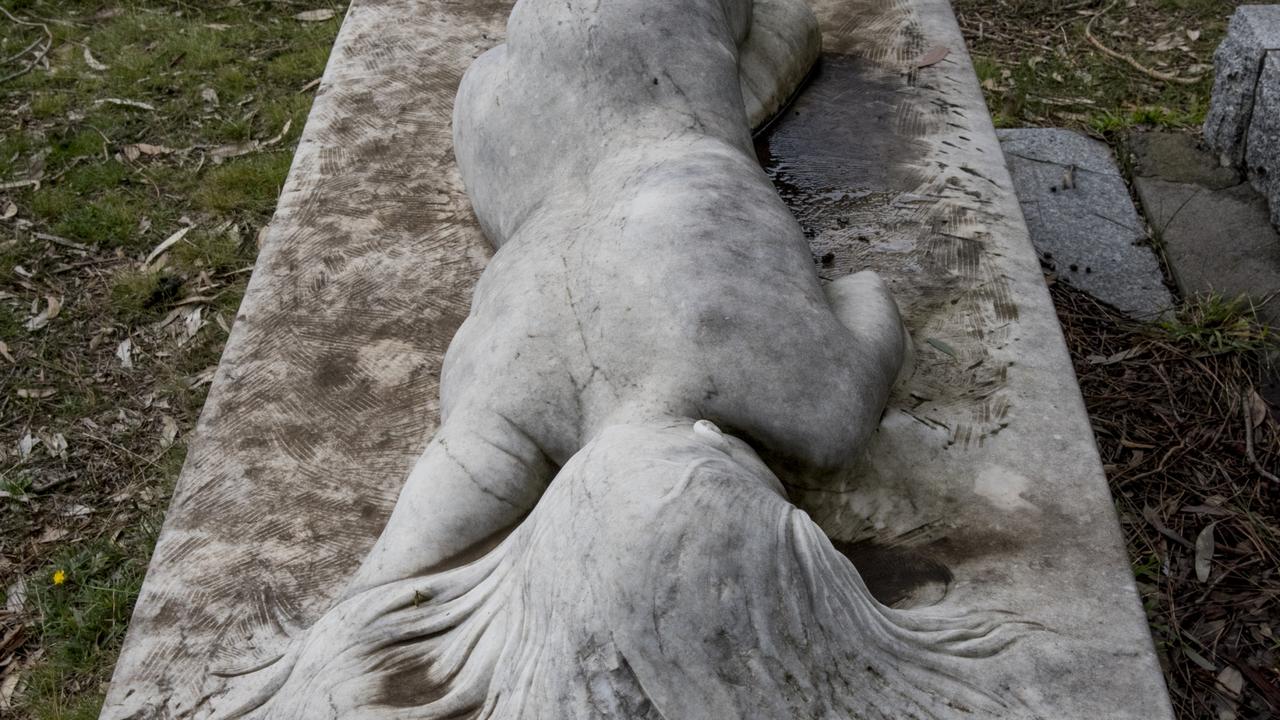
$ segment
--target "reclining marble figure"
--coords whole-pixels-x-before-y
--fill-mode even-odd
[[[284,654],[226,669],[230,689],[215,701],[220,717],[306,718],[708,718],[999,717],[1013,704],[967,679],[974,665],[1012,641],[998,614],[945,617],[884,607],[872,598],[855,568],[788,497],[789,487],[819,488],[849,474],[876,425],[910,346],[895,303],[876,274],[864,271],[822,287],[803,233],[756,161],[750,133],[786,102],[817,58],[821,34],[804,0],[669,0],[664,2],[519,0],[509,18],[507,42],[478,57],[461,83],[454,110],[455,151],[477,218],[498,250],[476,287],[471,314],[452,341],[441,378],[442,424],[412,471],[382,536],[334,606]]]

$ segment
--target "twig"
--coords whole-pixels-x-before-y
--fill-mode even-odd
[[[52,34],[47,25],[42,23],[34,23],[17,18],[0,5],[0,11],[15,24],[41,28],[47,38],[47,42],[23,68],[0,78],[0,84],[25,74],[30,71],[43,60],[53,45],[54,39]]]
[[[1264,469],[1258,460],[1254,451],[1253,430],[1253,423],[1250,409],[1248,396],[1244,396],[1241,401],[1241,405],[1243,413],[1246,436],[1246,453],[1249,460],[1257,471],[1266,478],[1275,483],[1280,484],[1280,478]]]
[[[109,440],[89,433],[81,432],[79,436],[96,442],[101,443],[120,451],[149,466],[154,465],[159,458],[149,459]]]
[[[93,249],[90,246],[75,242],[59,236],[41,232],[35,232],[34,237],[41,240],[45,240],[58,245],[82,252],[88,252]]]
[[[37,39],[20,51],[0,61],[0,63],[5,64],[16,61],[24,55],[44,42],[44,38],[37,38]]]
[[[1199,83],[1203,76],[1183,77],[1174,74],[1162,72],[1146,67],[1130,56],[1111,49],[1100,42],[1092,33],[1092,26],[1096,20],[1106,14],[1117,4],[1119,0],[1113,0],[1110,5],[1092,16],[1085,26],[1085,35],[1087,40],[1106,55],[1124,62],[1148,76],[1161,81],[1190,85]]]

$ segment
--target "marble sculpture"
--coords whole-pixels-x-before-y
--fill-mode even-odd
[[[909,362],[910,341],[884,283],[867,271],[821,286],[804,235],[755,159],[751,133],[784,105],[819,56],[820,29],[803,0],[519,0],[509,18],[507,42],[479,56],[462,80],[454,108],[455,153],[477,217],[497,251],[475,290],[471,314],[452,341],[441,377],[442,424],[413,469],[382,536],[332,608],[280,655],[225,669],[229,690],[215,701],[219,717],[317,718],[797,718],[1000,717],[1015,702],[970,682],[973,664],[1003,649],[1017,635],[999,612],[954,617],[886,608],[873,600],[856,569],[788,495],[790,487],[820,488],[847,476],[878,423],[892,384]]]

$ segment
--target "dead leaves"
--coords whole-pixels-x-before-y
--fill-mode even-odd
[[[175,149],[164,146],[144,143],[128,144],[121,149],[125,158],[130,161],[135,161],[143,156],[156,157],[170,155],[177,152]]]
[[[30,457],[36,446],[40,443],[40,439],[35,437],[28,429],[19,440],[17,445],[19,459],[25,461]]]
[[[123,369],[133,369],[132,352],[133,345],[131,338],[126,338],[117,345],[115,356],[119,361]]]
[[[1216,700],[1218,720],[1236,720],[1242,692],[1244,685],[1244,678],[1242,673],[1234,667],[1228,666],[1217,674],[1216,683],[1218,692]]]
[[[279,143],[288,133],[293,121],[289,119],[277,135],[265,141],[253,140],[242,143],[218,146],[209,151],[209,156],[216,165],[228,159],[238,157],[260,151]]]
[[[176,231],[154,248],[148,255],[142,264],[142,268],[145,270],[158,258],[179,242],[191,231],[194,226],[188,225]]]
[[[185,316],[183,324],[184,334],[180,341],[180,345],[184,345],[194,339],[202,327],[206,324],[202,317],[202,309],[199,305],[187,310]]]
[[[173,445],[179,432],[179,427],[175,419],[168,415],[162,415],[160,418],[161,429],[160,434],[160,447],[167,449]]]
[[[331,9],[317,9],[298,13],[293,17],[297,20],[304,22],[320,22],[329,20],[335,17],[335,11]]]
[[[1262,358],[1243,352],[1204,354],[1195,338],[1172,338],[1127,320],[1078,291],[1059,283],[1051,287],[1107,474],[1124,522],[1135,573],[1157,643],[1169,648],[1167,672],[1173,701],[1183,717],[1264,717],[1267,703],[1277,698],[1268,679],[1274,632],[1280,619],[1275,602],[1280,583],[1275,560],[1280,554],[1275,484],[1264,474],[1280,466],[1280,425],[1273,421],[1267,398],[1250,384],[1265,373]]]
[[[92,70],[100,72],[111,69],[108,66],[96,60],[92,54],[87,44],[83,49],[83,58],[85,62]]]
[[[1257,429],[1267,418],[1269,414],[1269,409],[1267,403],[1256,390],[1251,388],[1246,399],[1248,417],[1248,421],[1252,429]]]
[[[175,148],[163,145],[147,143],[133,143],[122,146],[117,157],[130,162],[135,162],[143,158],[157,158],[169,156],[185,156],[195,153],[203,153],[215,164],[220,164],[229,159],[240,157],[265,150],[279,144],[288,134],[292,127],[292,119],[288,119],[275,136],[265,140],[250,140],[239,143],[216,145],[208,145],[198,144],[183,148]],[[217,95],[213,90],[206,88],[203,98],[212,107],[217,105]]]
[[[1218,522],[1212,522],[1200,532],[1195,543],[1194,569],[1198,580],[1202,583],[1208,582],[1210,575],[1215,546],[1215,528]]]
[[[27,321],[25,325],[26,329],[33,332],[40,330],[46,327],[50,322],[58,317],[62,308],[62,298],[53,296],[46,296],[46,305],[44,310],[34,314]]]
[[[1153,69],[1145,65],[1130,55],[1115,50],[1099,40],[1093,32],[1095,22],[1113,9],[1117,4],[1119,0],[1115,0],[1100,11],[1093,13],[1084,27],[1084,33],[1087,40],[1098,50],[1109,57],[1121,61],[1141,73],[1153,79],[1171,83],[1187,85],[1197,84],[1201,80],[1200,76],[1189,77]],[[1150,50],[1154,52],[1160,52],[1175,46],[1171,44],[1169,48],[1157,49],[1154,45]]]
[[[121,107],[144,110],[155,113],[156,109],[153,105],[145,102],[129,99],[109,97],[94,101],[93,106],[99,106],[105,104],[109,104]]]
[[[950,55],[950,48],[943,46],[937,46],[918,59],[913,65],[918,69],[929,67],[940,62]]]

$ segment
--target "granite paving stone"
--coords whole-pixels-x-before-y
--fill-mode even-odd
[[[1152,319],[1169,309],[1173,305],[1157,256],[1147,242],[1147,230],[1134,207],[1125,184],[1107,145],[1069,130],[1030,128],[1003,130],[998,133],[1033,242],[1045,266],[1053,270],[1060,279],[1137,318]]]
[[[1185,296],[1215,294],[1230,298],[1245,296],[1256,306],[1260,320],[1280,328],[1280,301],[1270,298],[1280,290],[1280,237],[1269,221],[1267,200],[1247,183],[1231,170],[1220,166],[1211,152],[1197,147],[1193,136],[1168,133],[1138,133],[1131,136],[1130,147],[1134,161],[1134,185],[1153,232],[1163,245],[1165,256],[1178,287]]]

